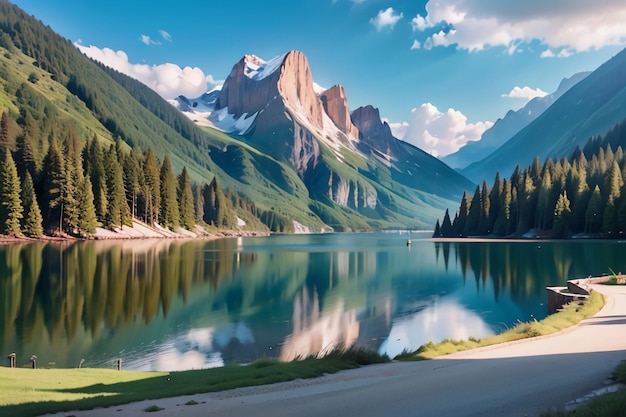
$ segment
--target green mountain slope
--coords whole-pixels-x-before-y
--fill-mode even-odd
[[[498,149],[484,159],[460,171],[467,177],[477,182],[483,179],[492,179],[497,171],[506,176],[510,175],[517,164],[525,167],[536,157],[543,160],[549,157],[556,159],[570,156],[577,146],[582,147],[590,137],[604,134],[613,126],[626,118],[626,50],[623,50],[569,90],[540,116]]]

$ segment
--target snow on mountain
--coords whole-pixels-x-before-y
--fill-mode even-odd
[[[249,78],[258,81],[266,78],[274,73],[278,69],[279,69],[285,58],[288,53],[284,53],[266,62],[262,59],[254,55],[245,55],[244,58],[245,65],[244,74]]]

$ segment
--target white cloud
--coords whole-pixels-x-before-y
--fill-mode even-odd
[[[428,24],[425,19],[425,18],[418,14],[417,16],[412,19],[411,24],[414,32],[415,31],[419,30],[421,31],[425,30],[428,26]]]
[[[140,41],[145,44],[149,46],[152,45],[158,45],[161,44],[157,41],[153,40],[150,36],[146,35],[141,35],[140,37]]]
[[[206,76],[201,69],[188,67],[182,68],[177,65],[170,63],[158,65],[134,64],[129,62],[127,54],[121,50],[116,52],[109,48],[100,48],[93,46],[88,47],[78,44],[74,44],[80,51],[91,58],[103,64],[142,82],[166,99],[171,99],[182,95],[193,98],[200,96],[207,91],[207,82],[215,86],[220,82],[213,79],[211,75]]]
[[[566,57],[574,53],[596,49],[611,45],[626,45],[626,3],[622,0],[598,0],[594,1],[580,0],[529,0],[525,2],[504,2],[500,0],[430,0],[426,5],[426,16],[417,15],[412,21],[412,29],[422,31],[444,25],[450,28],[429,37],[431,47],[456,44],[458,48],[473,51],[481,50],[489,46],[504,47],[509,54],[515,52],[519,44],[537,40],[548,47],[547,51],[542,52],[542,57],[551,57],[556,55],[550,49],[560,50],[557,56]],[[446,41],[439,39],[437,44],[434,37],[443,35]]]
[[[416,49],[420,49],[421,47],[421,45],[419,41],[415,40],[414,40],[412,45],[410,49],[412,50]]]
[[[391,123],[390,126],[394,135],[410,143],[435,156],[441,157],[453,153],[470,141],[479,140],[484,131],[493,126],[492,122],[486,122],[468,123],[465,114],[450,107],[446,112],[441,112],[436,106],[430,103],[424,103],[418,108],[412,109],[410,121],[401,123]]]
[[[375,18],[370,19],[370,21],[376,28],[379,31],[386,27],[393,28],[398,21],[403,17],[403,13],[397,14],[391,6],[385,10],[380,10]]]
[[[169,42],[172,42],[172,37],[167,31],[163,30],[159,30],[159,32],[163,39]]]
[[[553,53],[550,49],[543,51],[540,56],[542,58],[551,58],[555,57],[554,51]]]
[[[531,87],[527,86],[522,87],[515,86],[510,92],[502,95],[502,97],[513,98],[519,98],[524,99],[528,101],[536,97],[543,97],[549,94],[539,88],[532,89]]]

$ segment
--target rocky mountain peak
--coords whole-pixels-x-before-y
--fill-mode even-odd
[[[359,131],[359,138],[362,144],[378,150],[386,154],[391,154],[397,146],[397,140],[393,135],[387,122],[381,121],[379,110],[371,105],[357,108],[351,115],[352,121]]]
[[[217,111],[227,108],[227,112],[235,119],[261,114],[270,103],[281,99],[285,107],[291,110],[299,119],[303,119],[317,128],[323,128],[323,110],[321,102],[314,91],[313,80],[307,58],[301,51],[290,51],[269,61],[265,61],[254,55],[245,55],[232,69],[223,86],[215,107]]]
[[[357,108],[351,115],[351,120],[358,129],[361,134],[360,137],[363,139],[369,139],[379,137],[391,137],[392,135],[389,125],[381,120],[379,110],[371,105]]]
[[[357,128],[352,122],[346,96],[343,86],[339,85],[336,85],[323,92],[320,96],[325,112],[339,129],[342,132],[356,140],[358,140],[359,133]]]

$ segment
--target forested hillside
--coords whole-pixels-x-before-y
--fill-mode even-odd
[[[402,170],[395,172],[381,162],[369,160],[367,155],[342,155],[341,162],[324,144],[320,144],[320,154],[327,155],[339,171],[377,191],[371,199],[371,207],[363,208],[336,201],[330,195],[339,183],[333,178],[332,186],[322,177],[314,178],[327,186],[327,194],[312,189],[289,163],[256,148],[245,137],[231,136],[217,130],[197,126],[144,84],[88,59],[69,41],[60,37],[50,28],[5,0],[0,0],[0,113],[6,113],[10,124],[15,128],[14,140],[23,134],[28,116],[39,126],[30,140],[41,164],[39,178],[33,177],[37,198],[42,198],[43,186],[37,182],[48,175],[42,162],[52,141],[62,147],[71,131],[82,150],[96,138],[105,154],[113,144],[119,155],[134,155],[139,167],[149,150],[161,166],[167,157],[176,176],[185,168],[193,186],[202,187],[215,179],[232,204],[231,219],[242,218],[249,229],[254,224],[280,232],[293,232],[295,228],[311,231],[374,230],[390,228],[424,228],[460,195],[459,186],[447,185],[448,178],[439,176],[436,191],[422,185],[432,186],[427,176],[437,176],[424,168],[417,176]],[[417,178],[409,187],[391,179],[402,175]],[[90,178],[96,204],[99,198],[94,179]],[[53,220],[43,219],[49,233]],[[471,186],[462,176],[453,172],[458,179]],[[98,222],[107,224],[100,211]],[[13,153],[19,173],[23,171]],[[86,169],[88,161],[81,159],[82,166]],[[136,214],[130,203],[127,210]],[[417,166],[408,160],[408,166]],[[47,211],[41,207],[44,218]],[[46,202],[37,200],[42,207]],[[10,152],[17,150],[9,145]]]
[[[553,237],[592,236],[614,238],[623,237],[626,230],[626,191],[624,179],[626,172],[626,161],[623,150],[626,145],[626,121],[622,121],[603,137],[592,137],[582,150],[578,147],[571,157],[555,161],[548,159],[542,164],[537,157],[529,167],[522,169],[518,166],[509,179],[501,179],[498,173],[490,189],[484,180],[481,186],[477,186],[473,196],[465,194],[453,219],[446,213],[441,223],[437,221],[434,237],[505,236]]]

